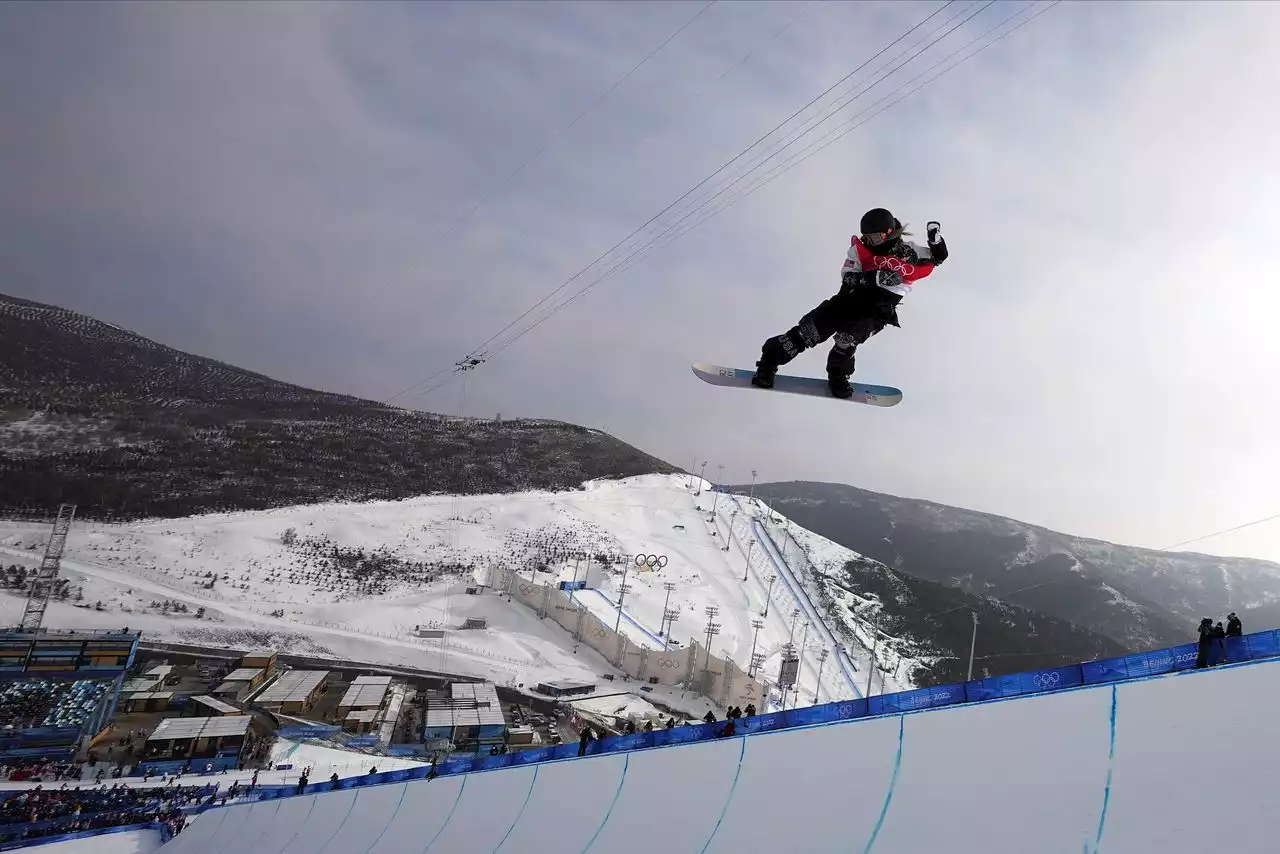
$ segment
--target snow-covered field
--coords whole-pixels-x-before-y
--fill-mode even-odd
[[[383,772],[423,766],[426,762],[408,758],[365,754],[355,751],[328,747],[281,738],[276,738],[272,745],[270,761],[276,765],[291,764],[293,773],[286,772],[282,775],[281,783],[296,778],[300,769],[311,768],[309,779],[315,782],[326,780],[335,773],[341,778],[366,774],[371,770]],[[260,783],[268,778],[259,774]]]
[[[487,581],[490,566],[522,567],[522,573],[550,583],[573,576],[572,553],[624,556],[627,561],[593,569],[599,587],[574,594],[611,627],[615,621],[625,566],[627,590],[619,629],[634,641],[658,649],[667,582],[672,584],[669,607],[680,612],[669,637],[676,645],[706,637],[707,607],[717,608],[713,651],[748,668],[753,648],[765,655],[762,678],[776,681],[784,643],[804,644],[799,703],[851,697],[858,693],[828,660],[818,689],[820,634],[791,617],[796,602],[782,581],[776,581],[758,639],[751,622],[763,615],[771,558],[755,539],[747,518],[759,511],[753,504],[703,490],[709,485],[682,476],[651,475],[586,483],[582,490],[481,496],[434,496],[393,502],[337,503],[116,525],[76,522],[61,566],[73,598],[51,604],[45,622],[51,628],[99,628],[129,625],[148,639],[252,648],[268,645],[286,651],[471,674],[512,686],[550,679],[592,679],[619,672],[585,645],[576,650],[570,633],[487,588],[472,596],[465,591]],[[50,531],[49,526],[5,521],[0,524],[0,565],[37,566]],[[0,622],[16,624],[24,599],[12,590],[0,593]],[[650,697],[695,713],[706,704],[656,686]],[[637,554],[665,555],[666,566],[640,572],[629,558]],[[833,561],[853,552],[804,532]],[[853,665],[865,679],[868,653],[859,646],[848,651]],[[444,630],[444,639],[414,637],[416,625]],[[460,629],[466,618],[484,618],[484,629]],[[876,679],[876,691],[912,687],[889,679],[882,688]]]

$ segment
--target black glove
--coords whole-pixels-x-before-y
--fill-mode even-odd
[[[949,251],[940,231],[940,223],[936,221],[929,221],[926,225],[927,241],[934,266],[944,263],[949,256]]]

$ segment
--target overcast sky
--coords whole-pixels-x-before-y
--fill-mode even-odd
[[[551,417],[601,427],[680,466],[705,459],[729,481],[826,479],[1003,514],[1070,532],[1156,548],[1280,511],[1280,339],[1276,239],[1280,3],[1062,3],[685,236],[600,285],[470,375],[469,381],[396,402],[436,411]],[[0,14],[0,291],[78,309],[171,345],[309,386],[384,399],[456,361],[759,137],[943,3],[716,2],[597,105],[604,93],[706,4],[702,3],[4,3]],[[903,302],[901,321],[861,348],[856,379],[900,385],[906,401],[892,410],[712,388],[691,376],[691,361],[752,366],[762,344],[836,289],[842,256],[864,210],[885,205],[921,231],[928,218],[942,221],[953,258]],[[997,2],[842,111],[849,118],[1027,4]],[[1198,544],[1200,550],[1280,559],[1280,522]],[[954,3],[828,98],[858,91],[893,57],[982,4]],[[825,347],[790,364],[787,371],[822,376]]]

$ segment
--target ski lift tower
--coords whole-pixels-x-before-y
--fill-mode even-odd
[[[76,509],[75,504],[61,504],[47,548],[29,594],[25,609],[21,618],[20,631],[36,632],[41,627],[46,608],[58,573],[65,544]]]

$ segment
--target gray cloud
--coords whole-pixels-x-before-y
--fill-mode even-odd
[[[1275,222],[1277,120],[1268,111],[1277,83],[1271,52],[1280,22],[1275,4],[1063,4],[673,245],[604,284],[474,374],[467,383],[467,411],[565,418],[605,428],[681,465],[697,453],[741,481],[754,465],[765,479],[822,478],[961,504],[1081,533],[1158,546],[1275,511],[1268,472],[1277,470],[1274,312],[1280,306],[1265,259]],[[568,122],[696,10],[689,3],[201,4],[7,4],[0,8],[0,206],[2,290],[83,310],[174,345],[312,386],[382,398],[449,364],[937,5],[816,3],[775,38],[800,9],[795,3],[719,3],[565,135]],[[903,328],[886,330],[861,351],[859,377],[903,386],[906,403],[887,411],[709,389],[688,373],[695,359],[751,365],[765,336],[781,331],[834,289],[844,248],[862,210],[884,203],[915,224],[942,219],[955,256],[903,304]],[[1269,525],[1201,547],[1280,558],[1280,529]],[[999,2],[943,48],[945,53],[1019,7]],[[408,403],[454,412],[459,386]],[[797,372],[821,374],[820,352],[792,363]],[[507,176],[551,139],[549,148],[512,181]]]

